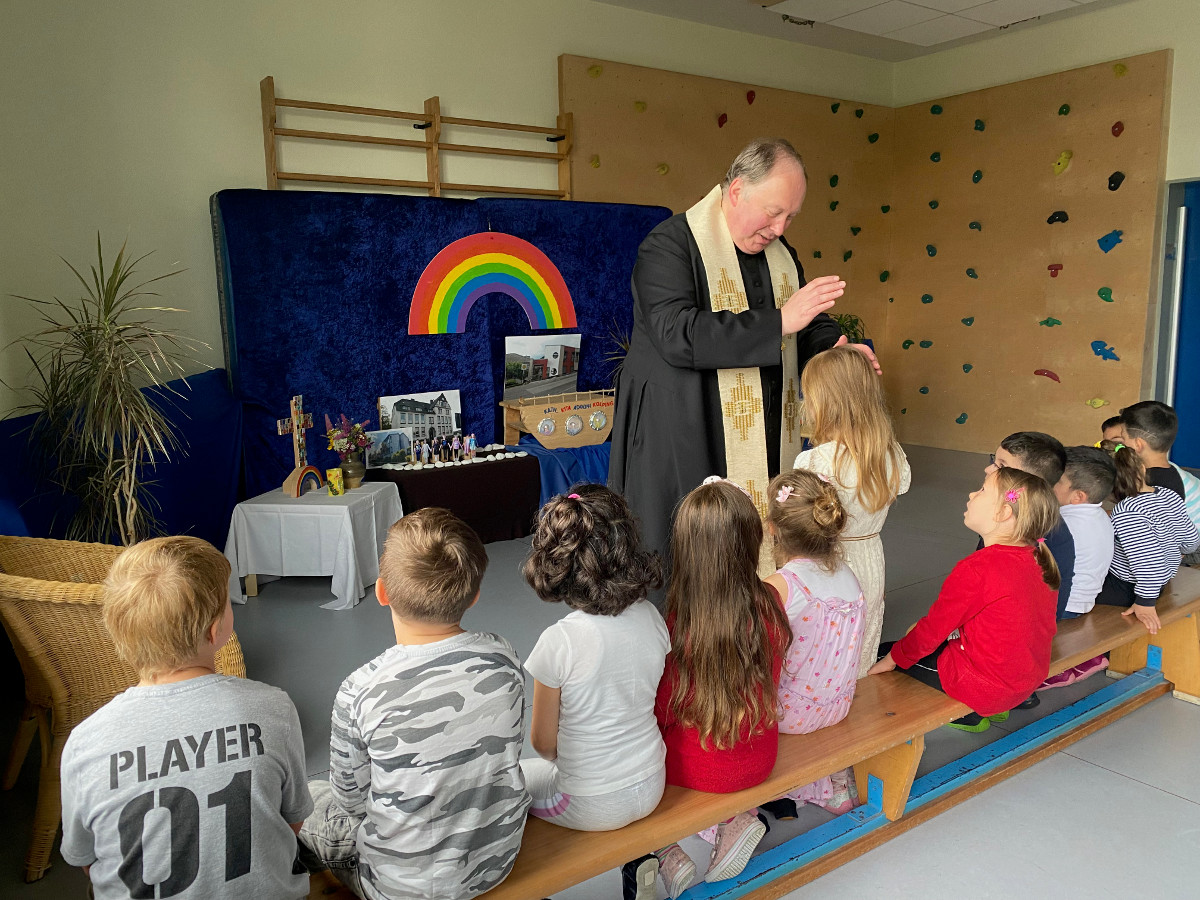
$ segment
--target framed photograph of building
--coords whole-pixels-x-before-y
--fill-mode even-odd
[[[545,334],[533,336],[510,336],[505,338],[504,400],[517,400],[533,397],[575,392],[580,359],[581,334]]]
[[[391,429],[387,430],[367,432],[373,443],[365,452],[364,462],[367,468],[375,468],[389,464],[405,464],[413,461],[412,445],[413,439],[411,432],[403,429]]]
[[[380,397],[379,402],[380,430],[401,430],[412,438],[417,437],[426,439],[451,438],[462,430],[462,413],[459,390],[449,390]]]

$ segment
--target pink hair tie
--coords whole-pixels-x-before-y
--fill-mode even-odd
[[[578,500],[581,499],[579,494],[575,493],[571,493],[568,495],[568,499],[574,499]]]
[[[1036,539],[1036,543],[1039,544],[1045,544],[1047,540],[1043,537],[1039,537],[1041,538]]]

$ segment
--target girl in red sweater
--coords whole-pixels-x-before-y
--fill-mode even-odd
[[[667,623],[672,645],[657,695],[656,712],[667,749],[666,783],[709,792],[730,793],[759,784],[770,775],[776,760],[778,744],[777,690],[782,662],[793,636],[778,591],[758,578],[757,568],[763,531],[760,517],[744,488],[720,478],[710,479],[685,497],[676,514],[671,543],[673,572],[667,594]],[[720,824],[701,835],[715,845],[705,879],[710,883],[740,874],[766,830],[753,809]],[[659,852],[660,871],[671,898],[679,896],[694,876],[696,866],[675,843]]]
[[[930,611],[899,641],[879,647],[884,654],[868,675],[898,668],[969,706],[974,711],[950,724],[954,727],[978,733],[1007,718],[1009,710],[1028,698],[1047,676],[1054,634],[1059,570],[1042,537],[1056,525],[1059,504],[1044,479],[1007,466],[988,474],[981,489],[970,495],[963,522],[983,538],[983,547],[958,563],[946,580]]]

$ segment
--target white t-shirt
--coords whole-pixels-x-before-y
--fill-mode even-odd
[[[1114,551],[1114,529],[1110,518],[1100,504],[1068,504],[1060,508],[1060,513],[1070,532],[1075,546],[1075,561],[1071,590],[1066,606],[1066,611],[1076,613],[1087,613],[1094,607],[1096,598],[1112,563]]]
[[[558,791],[579,796],[594,796],[617,791],[651,777],[665,766],[665,748],[654,713],[655,698],[670,643],[665,623],[655,606],[643,599],[617,616],[592,615],[576,610],[544,631],[524,665],[527,671],[544,686],[560,689],[560,712],[557,745]]]

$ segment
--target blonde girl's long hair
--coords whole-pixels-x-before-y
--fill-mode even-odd
[[[767,522],[774,527],[775,540],[774,549],[776,567],[796,558],[810,559],[827,572],[834,572],[842,558],[839,537],[848,519],[834,485],[815,473],[805,470],[794,470],[777,475],[769,484]]]
[[[1003,467],[994,472],[1001,503],[1007,503],[1014,513],[1014,527],[1012,538],[1016,543],[1033,545],[1036,558],[1041,568],[1044,583],[1055,591],[1061,586],[1061,575],[1055,559],[1043,539],[1059,523],[1059,506],[1053,491],[1043,478],[1012,467]]]
[[[876,512],[890,505],[899,493],[901,476],[899,448],[879,377],[868,360],[856,349],[843,345],[817,354],[804,367],[801,378],[805,413],[812,423],[815,443],[835,442],[834,471],[838,473],[847,456],[857,472],[856,494],[859,503],[870,512]]]
[[[756,734],[777,721],[775,659],[783,656],[793,639],[784,610],[756,573],[763,527],[753,503],[736,485],[725,481],[700,486],[685,497],[677,509],[672,536],[672,574],[667,597],[668,617],[672,624],[672,653],[677,676],[669,703],[674,717],[681,725],[698,729],[702,745],[728,750],[747,733]]]

